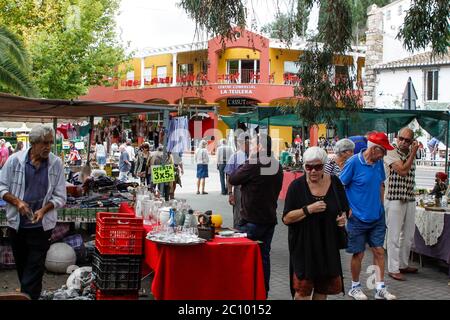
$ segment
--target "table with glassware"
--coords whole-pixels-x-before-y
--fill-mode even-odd
[[[450,208],[432,207],[429,208],[425,207],[417,206],[415,219],[416,227],[412,250],[416,253],[441,260],[445,262],[449,265],[449,277],[450,275]]]
[[[261,253],[257,242],[241,237],[224,237],[216,236],[213,240],[206,241],[175,243],[165,243],[152,237],[152,232],[157,231],[159,235],[165,227],[161,222],[150,219],[144,219],[144,227],[147,237],[144,244],[144,273],[153,270],[152,293],[156,300],[262,300],[266,299]],[[125,203],[120,208],[120,212],[135,213],[134,209]],[[185,231],[184,237],[189,238],[196,233],[197,228],[191,227]],[[174,229],[169,232],[176,232]]]

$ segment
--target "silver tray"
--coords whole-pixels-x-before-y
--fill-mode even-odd
[[[190,242],[186,243],[176,242],[170,242],[159,240],[149,238],[145,238],[153,242],[160,244],[178,246],[188,246],[202,244],[206,242],[206,240],[204,239],[199,238],[198,242]]]

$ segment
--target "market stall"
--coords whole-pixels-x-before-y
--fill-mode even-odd
[[[144,271],[153,270],[154,274],[152,285],[152,293],[156,300],[209,300],[213,299],[234,300],[264,300],[266,297],[262,264],[262,260],[258,243],[246,238],[222,238],[217,237],[202,244],[190,245],[178,245],[162,244],[146,239],[144,245]],[[120,207],[119,212],[134,213],[134,209],[124,202]],[[144,225],[145,233],[150,232],[156,225]]]
[[[442,208],[438,210],[420,207],[416,207],[416,214],[415,218],[416,226],[412,250],[416,253],[444,261],[449,265],[448,274],[450,277],[450,208]]]

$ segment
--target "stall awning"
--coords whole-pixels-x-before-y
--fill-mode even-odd
[[[450,113],[446,111],[416,110],[390,109],[363,109],[350,113],[347,112],[343,109],[339,109],[337,118],[334,123],[337,127],[339,136],[344,136],[361,135],[373,130],[391,133],[398,132],[402,127],[407,126],[412,120],[416,119],[422,128],[432,135],[442,141],[445,141],[445,134],[450,117]],[[237,122],[249,123],[263,125],[269,124],[279,126],[302,126],[302,121],[296,114],[290,113],[286,113],[277,107],[261,107],[251,113],[220,117],[231,128],[235,128]]]
[[[11,118],[22,121],[33,121],[48,120],[56,118],[61,119],[71,119],[84,118],[94,116],[100,117],[105,116],[116,116],[152,112],[166,110],[172,111],[177,111],[177,106],[140,103],[122,102],[113,102],[115,103],[92,101],[56,99],[40,99],[23,97],[2,93],[0,93],[0,118],[3,119]],[[201,106],[203,110],[213,111],[214,106]]]

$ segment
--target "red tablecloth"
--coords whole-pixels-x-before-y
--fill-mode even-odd
[[[178,246],[158,244],[146,239],[145,243],[144,254],[145,263],[155,272],[152,284],[152,293],[156,300],[265,300],[265,294],[263,268],[259,245],[255,242],[245,238],[234,238],[228,239],[217,238],[204,244],[188,246]],[[147,232],[151,230],[151,226],[144,226]]]
[[[156,300],[266,300],[261,253],[257,242],[244,238],[216,238],[203,244],[188,246],[179,246],[158,244],[146,239],[144,245],[144,272],[150,268],[155,272],[152,284],[152,293]],[[121,213],[134,213],[133,208],[126,203],[122,203],[119,209]],[[146,235],[154,226],[144,225]]]
[[[291,182],[300,177],[303,175],[303,172],[295,172],[283,171],[283,180],[282,189],[279,195],[279,200],[285,200],[288,189],[289,185],[290,187]]]

